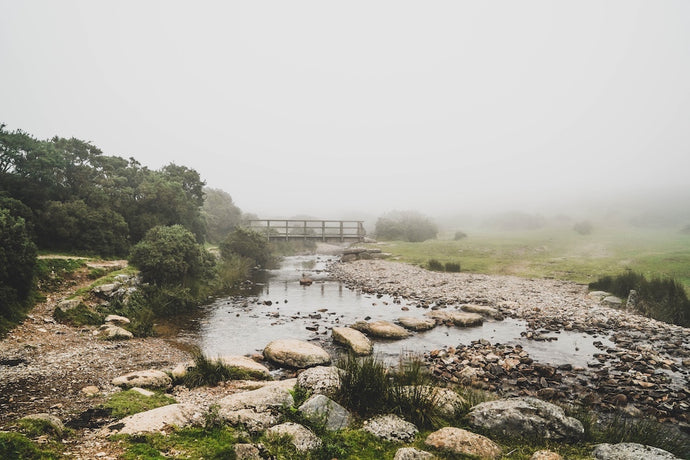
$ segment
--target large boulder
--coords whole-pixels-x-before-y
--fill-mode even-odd
[[[267,380],[271,379],[270,371],[267,367],[256,361],[248,357],[239,355],[227,355],[214,358],[210,361],[218,362],[230,367],[239,369],[247,374],[247,378],[252,379]],[[183,378],[191,368],[195,367],[193,360],[178,364],[172,371],[172,376],[177,379]]]
[[[110,427],[111,430],[117,430],[117,434],[129,434],[131,435],[146,432],[154,432],[159,431],[168,426],[185,427],[202,419],[202,412],[198,407],[188,404],[172,404],[136,414],[126,417]]]
[[[375,417],[364,422],[363,430],[381,439],[392,442],[409,442],[413,441],[418,431],[417,427],[413,424],[404,420],[398,416],[390,414]]]
[[[370,340],[361,332],[355,329],[347,327],[334,327],[332,330],[332,337],[334,341],[342,344],[351,349],[353,353],[360,356],[364,356],[372,354],[373,350],[373,346]]]
[[[493,435],[515,438],[563,440],[577,440],[582,438],[584,434],[584,429],[580,421],[574,418],[566,416],[562,408],[550,403],[531,397],[520,397],[481,403],[473,407],[468,415],[468,419],[471,425]]]
[[[480,315],[481,314],[457,311],[448,311],[437,310],[426,313],[425,315],[436,320],[438,322],[459,327],[468,327],[479,326],[483,324],[484,318]]]
[[[105,323],[121,324],[123,325],[130,324],[130,320],[127,318],[123,316],[112,314],[109,315],[105,317]]]
[[[484,305],[466,304],[461,306],[461,309],[465,312],[474,313],[482,315],[488,317],[496,319],[503,319],[503,315],[496,308]]]
[[[341,370],[334,366],[316,366],[305,370],[300,373],[297,378],[297,386],[314,394],[322,394],[330,397],[335,395],[340,386],[340,376]]]
[[[315,423],[322,423],[327,430],[333,431],[346,428],[349,426],[351,419],[350,413],[343,407],[329,398],[323,395],[313,395],[298,408],[298,411],[308,420]]]
[[[93,335],[107,340],[126,340],[131,339],[134,337],[132,333],[123,328],[110,323],[100,326],[97,330],[93,331]]]
[[[258,433],[279,422],[279,409],[283,407],[290,407],[295,403],[291,393],[296,383],[295,378],[267,384],[260,388],[248,391],[231,394],[221,399],[218,403],[218,413],[220,418],[233,425],[243,424],[250,432]]]
[[[263,354],[266,359],[280,365],[295,368],[306,368],[320,365],[329,364],[331,361],[330,355],[322,348],[316,345],[304,341],[293,339],[280,339],[271,342],[264,348]]]
[[[137,387],[148,388],[157,388],[164,389],[169,388],[172,384],[171,378],[164,372],[157,370],[144,370],[133,372],[117,377],[112,380],[113,385],[125,388]]]
[[[259,412],[272,409],[277,409],[283,406],[292,406],[294,402],[291,392],[295,385],[297,379],[288,379],[269,383],[257,389],[231,394],[221,399],[218,403],[221,416],[224,412],[243,409],[251,409]]]
[[[408,331],[402,327],[387,321],[380,320],[371,322],[359,321],[352,325],[352,328],[362,332],[370,336],[377,338],[393,340],[397,340],[406,338],[410,335]]]
[[[288,422],[274,426],[266,430],[266,434],[269,438],[274,437],[281,437],[286,436],[290,437],[292,443],[299,452],[307,452],[315,449],[321,446],[321,440],[312,432],[307,428],[296,423]]]
[[[397,319],[398,323],[407,329],[414,331],[424,331],[432,329],[436,326],[436,321],[431,318],[422,318],[406,316],[407,317],[401,317]]]
[[[498,445],[486,437],[455,427],[444,427],[428,435],[424,444],[446,453],[457,455],[461,455],[474,456],[483,459],[497,459],[501,457],[502,451]]]
[[[591,455],[598,460],[636,460],[640,459],[649,460],[678,460],[679,458],[672,454],[662,449],[635,443],[626,443],[610,444],[606,443],[597,445]]]

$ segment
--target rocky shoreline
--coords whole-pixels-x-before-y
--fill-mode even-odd
[[[410,265],[380,260],[361,260],[332,265],[332,275],[354,289],[369,293],[381,293],[414,301],[417,307],[424,310],[458,310],[462,304],[486,305],[495,308],[504,316],[524,320],[528,324],[522,335],[533,340],[553,340],[560,331],[578,331],[609,338],[615,346],[607,346],[600,342],[594,342],[600,350],[584,368],[567,365],[556,366],[536,362],[518,345],[491,343],[483,339],[467,344],[449,344],[445,348],[427,353],[425,357],[438,377],[453,383],[462,383],[494,391],[504,396],[533,396],[564,403],[584,403],[590,407],[608,411],[619,408],[633,416],[652,416],[663,422],[672,423],[690,433],[690,330],[603,305],[600,297],[588,295],[586,286],[558,280],[526,279],[508,276],[432,272]]]

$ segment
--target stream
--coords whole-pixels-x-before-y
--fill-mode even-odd
[[[385,320],[394,322],[400,316],[422,316],[427,310],[397,298],[397,304],[391,296],[366,294],[348,288],[342,283],[328,277],[327,265],[337,261],[337,256],[305,255],[286,257],[278,269],[259,272],[241,294],[216,299],[191,315],[176,319],[174,324],[167,324],[168,333],[183,342],[196,343],[208,357],[233,354],[248,355],[260,353],[270,341],[282,338],[291,338],[312,341],[333,352],[342,348],[330,339],[330,328],[337,326],[345,326],[360,320]],[[466,328],[451,327],[440,325],[429,331],[413,333],[409,338],[395,341],[373,339],[375,355],[387,361],[396,362],[402,353],[421,353],[446,346],[466,345],[475,340],[485,339],[493,343],[521,345],[535,361],[554,365],[567,364],[585,367],[599,351],[592,343],[599,340],[606,346],[613,346],[607,337],[569,331],[548,334],[557,340],[541,342],[526,339],[520,335],[526,331],[526,322],[506,317],[503,321],[488,320],[481,326]],[[310,286],[301,286],[299,280],[305,275],[314,281]]]

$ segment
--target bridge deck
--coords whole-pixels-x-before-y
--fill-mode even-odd
[[[247,221],[251,229],[263,234],[270,240],[294,240],[298,239],[307,240],[336,241],[344,242],[347,241],[363,241],[366,235],[362,221],[325,220],[293,219],[255,219]]]

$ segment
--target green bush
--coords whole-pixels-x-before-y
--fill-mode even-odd
[[[467,237],[467,234],[461,231],[456,231],[454,235],[454,240],[459,240],[463,239]]]
[[[20,320],[23,316],[30,303],[30,296],[33,287],[37,250],[30,238],[23,218],[11,215],[9,210],[0,208],[0,327],[5,323],[7,327]],[[0,334],[4,332],[4,327],[0,329]]]
[[[626,299],[632,289],[638,293],[636,309],[646,316],[662,321],[683,326],[690,326],[690,302],[683,286],[672,278],[654,278],[648,281],[643,275],[631,271],[615,276],[605,276],[596,281],[589,284],[590,289],[606,291]]]
[[[220,245],[221,255],[223,259],[228,260],[235,256],[239,256],[250,259],[257,265],[263,267],[267,267],[272,261],[272,256],[269,242],[265,236],[253,230],[241,227],[237,227]]]
[[[439,261],[435,259],[430,259],[427,264],[428,269],[434,271],[444,271],[444,265]]]
[[[144,282],[155,284],[161,286],[174,286],[191,287],[203,280],[212,277],[215,264],[215,259],[210,253],[197,243],[193,234],[180,224],[172,226],[157,226],[148,231],[143,239],[133,247],[129,257],[129,262],[140,270]]]
[[[456,273],[461,271],[461,267],[459,263],[451,262],[446,262],[445,265],[445,271],[448,272],[452,272]]]
[[[582,221],[574,224],[573,229],[573,230],[582,235],[588,235],[592,233],[593,229],[593,225],[588,221]]]
[[[336,392],[335,398],[342,405],[364,417],[385,411],[391,387],[387,368],[385,364],[371,356],[359,358],[352,354],[338,360],[336,366],[342,369],[340,380],[340,385]]]
[[[60,454],[52,450],[45,449],[34,443],[22,434],[9,432],[0,432],[0,458],[5,459],[38,460],[45,460],[58,459],[62,457]]]

